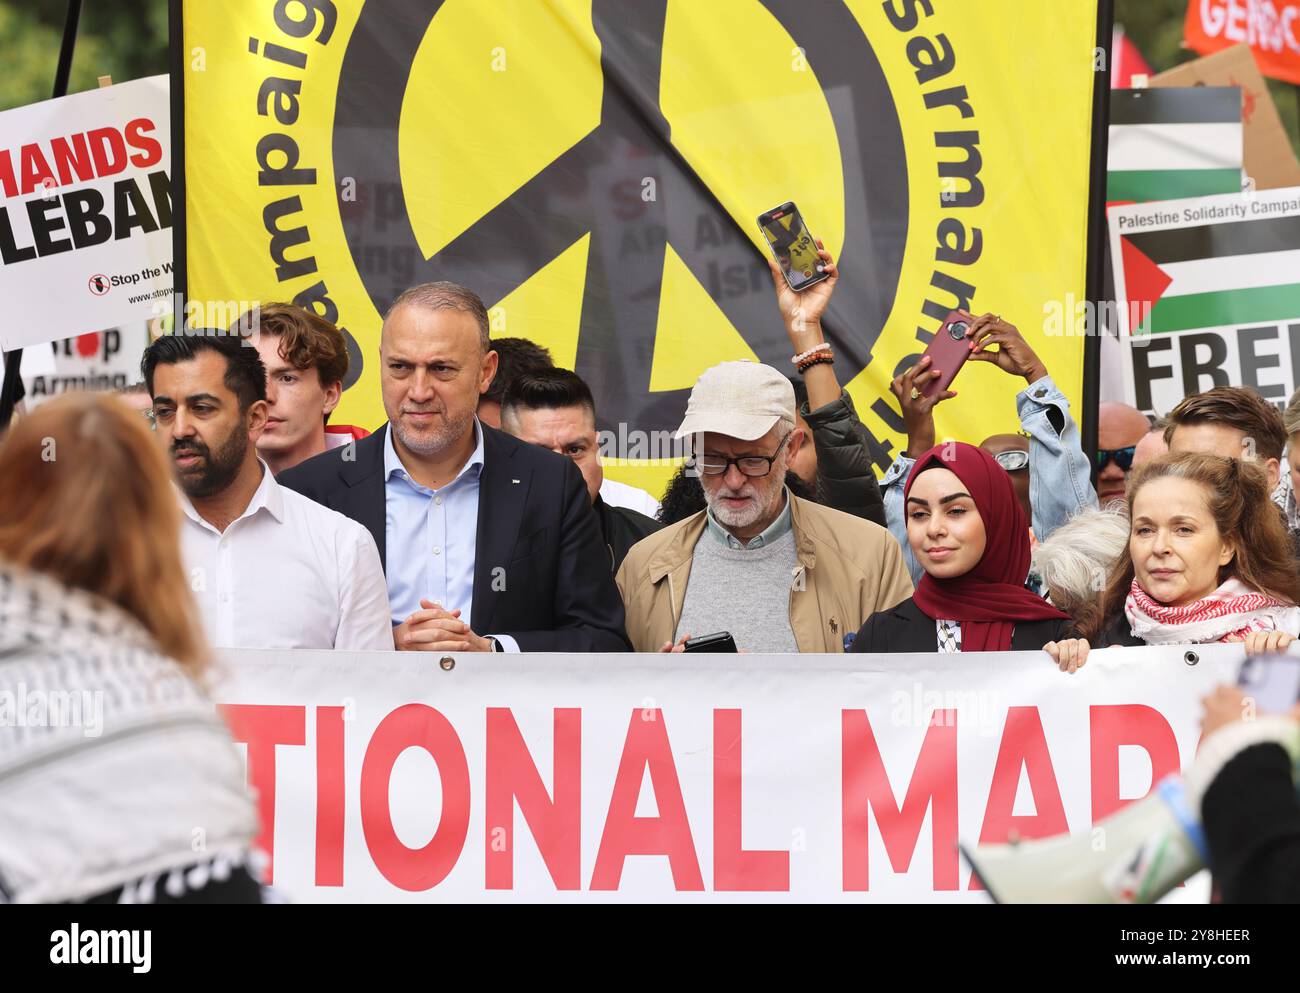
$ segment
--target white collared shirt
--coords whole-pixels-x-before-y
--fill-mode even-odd
[[[210,645],[218,648],[394,650],[386,585],[375,541],[361,524],[279,485],[261,459],[262,480],[243,513],[221,533],[199,515],[188,498],[178,491],[185,519],[182,523],[182,554]]]

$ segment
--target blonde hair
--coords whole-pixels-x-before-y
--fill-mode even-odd
[[[1284,428],[1289,440],[1300,431],[1300,390],[1297,390],[1291,397],[1283,413]]]
[[[143,417],[113,395],[73,392],[44,404],[0,437],[0,558],[15,566],[48,575],[68,586],[92,593],[118,606],[142,624],[161,650],[198,678],[206,664],[207,653],[179,550],[180,513],[166,462]]]

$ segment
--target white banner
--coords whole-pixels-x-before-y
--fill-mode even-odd
[[[6,350],[111,328],[172,311],[172,274],[169,83],[165,75],[118,84],[0,113],[0,299],[6,304],[0,320],[0,347]]]
[[[1240,646],[1195,649],[1113,649],[1094,653],[1080,674],[1064,675],[1042,654],[875,656],[456,656],[450,669],[434,654],[229,652],[219,693],[259,794],[274,886],[294,901],[985,901],[955,844],[1089,831],[1093,824],[1193,759],[1202,696],[1220,681],[1234,681]]]

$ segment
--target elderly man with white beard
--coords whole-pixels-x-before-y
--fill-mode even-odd
[[[843,652],[861,623],[875,611],[889,609],[912,594],[912,585],[898,545],[886,529],[868,521],[793,496],[784,484],[787,468],[804,439],[795,432],[795,396],[790,382],[773,367],[749,362],[725,362],[704,372],[693,388],[677,438],[693,438],[693,462],[708,508],[640,541],[630,550],[616,578],[626,609],[628,634],[637,651],[679,651],[690,637],[729,632],[742,652]]]

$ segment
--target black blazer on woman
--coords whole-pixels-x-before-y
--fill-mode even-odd
[[[877,612],[868,618],[855,637],[849,651],[861,653],[937,653],[937,630],[935,620],[922,613],[911,597],[889,610]],[[1011,651],[1040,651],[1047,643],[1069,637],[1069,619],[1050,619],[1016,623],[1013,631]]]
[[[1125,614],[1122,612],[1106,625],[1093,648],[1114,647],[1136,647],[1145,645],[1144,641],[1132,633],[1131,626]]]

